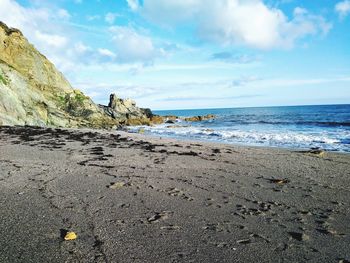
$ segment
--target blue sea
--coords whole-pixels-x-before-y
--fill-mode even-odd
[[[160,115],[174,115],[183,117],[190,116],[213,114],[217,115],[216,119],[199,122],[192,122],[178,121],[174,124],[163,124],[152,127],[143,127],[146,134],[183,139],[220,142],[236,144],[259,146],[278,147],[297,149],[301,149],[320,148],[329,151],[346,152],[350,153],[350,105],[321,105],[319,106],[295,106],[273,107],[238,108],[216,109],[180,110],[156,111],[154,113]],[[179,127],[175,127],[168,128],[170,125]]]

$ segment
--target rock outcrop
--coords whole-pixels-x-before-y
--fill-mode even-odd
[[[199,116],[185,117],[180,117],[172,115],[161,116],[157,115],[153,115],[151,118],[151,123],[154,124],[160,124],[164,123],[169,124],[173,124],[180,120],[188,122],[197,122],[214,119],[216,118],[216,116],[212,114],[208,114],[208,115]]]
[[[84,95],[81,91],[73,89],[62,73],[59,72],[51,62],[31,45],[19,30],[10,28],[0,21],[0,125],[29,125],[38,126],[71,127],[109,128],[124,124],[133,123],[137,120],[150,119],[152,112],[147,109],[142,110],[136,107],[135,102],[131,100],[122,100],[115,97],[111,102],[111,107],[100,107],[93,102],[88,96]]]
[[[108,106],[99,105],[101,109],[103,109],[106,114],[112,118],[118,120],[121,124],[128,125],[151,125],[151,119],[153,115],[150,109],[137,107],[135,101],[131,99],[123,99],[119,98],[116,94],[111,94]]]
[[[207,120],[214,119],[216,116],[212,114],[207,114],[209,115],[200,116],[196,116],[184,118],[182,119],[189,122],[197,122]]]

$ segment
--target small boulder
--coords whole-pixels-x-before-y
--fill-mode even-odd
[[[148,118],[152,118],[154,116],[151,110],[152,109],[146,108],[141,108],[141,112],[142,110],[143,112]]]
[[[163,117],[158,115],[155,115],[151,117],[151,123],[154,124],[160,124],[164,123],[164,119]]]
[[[206,120],[214,119],[216,116],[212,114],[208,114],[208,115],[201,116],[197,116],[189,117],[184,118],[185,121],[192,122],[196,122]]]
[[[166,115],[165,117],[164,115],[164,119],[169,120],[171,120],[176,121],[178,118],[178,116],[172,115]]]
[[[151,122],[150,124],[150,119],[146,118],[130,118],[125,121],[125,125],[130,126],[138,126],[145,125],[150,126]]]

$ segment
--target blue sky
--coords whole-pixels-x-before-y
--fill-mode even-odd
[[[123,97],[132,97],[141,106],[156,109],[175,109],[260,106],[350,103],[350,0],[180,0],[58,0],[54,1],[38,0],[0,0],[0,19],[10,26],[20,28],[30,41],[62,71],[74,87],[82,90],[98,103],[106,104],[110,93],[114,92]]]

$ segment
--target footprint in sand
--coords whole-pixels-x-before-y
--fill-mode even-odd
[[[150,223],[155,223],[160,221],[161,220],[165,220],[169,218],[169,216],[173,213],[169,211],[164,211],[159,213],[157,212],[153,215],[151,217],[147,218],[147,221]]]
[[[166,193],[171,196],[178,196],[188,201],[192,201],[193,199],[192,197],[186,194],[182,191],[180,189],[174,188],[169,188],[165,190]]]
[[[223,232],[227,233],[236,232],[237,230],[246,231],[247,229],[247,227],[243,225],[241,225],[231,222],[221,222],[223,223],[212,224],[214,223],[209,223],[202,227],[202,229],[208,231]]]
[[[304,233],[296,232],[288,232],[288,233],[292,239],[294,239],[298,241],[306,241],[310,239],[310,237]]]
[[[237,239],[236,243],[246,245],[254,242],[255,243],[261,241],[268,243],[270,243],[270,240],[263,236],[258,234],[252,233],[250,234],[250,238],[238,240]]]

